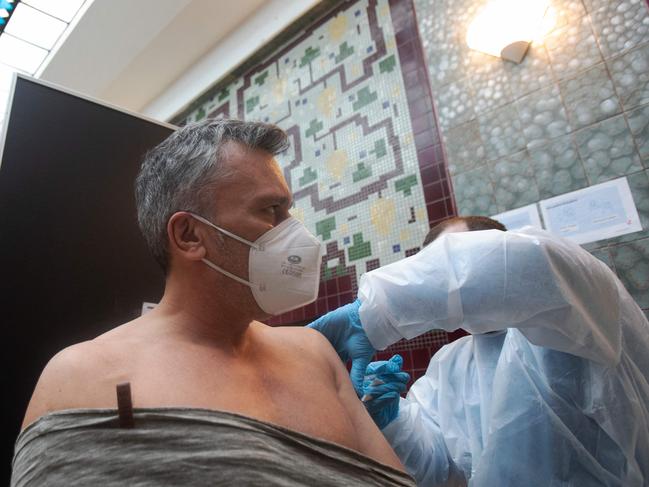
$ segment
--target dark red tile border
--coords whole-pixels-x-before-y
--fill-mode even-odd
[[[414,247],[416,248],[408,249],[405,252],[405,256],[408,257],[414,255],[420,251],[420,247]]]
[[[390,6],[401,65],[412,124],[420,171],[430,226],[457,213],[440,132],[429,82],[424,54],[418,31],[415,10],[412,0],[390,0]]]

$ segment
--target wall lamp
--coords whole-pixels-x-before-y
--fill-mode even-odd
[[[524,58],[530,44],[534,39],[538,39],[548,27],[546,16],[549,5],[549,0],[491,0],[477,15],[469,26],[466,38],[468,46],[472,49],[516,63],[520,63]]]

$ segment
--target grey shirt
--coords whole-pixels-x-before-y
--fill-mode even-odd
[[[23,431],[16,440],[11,487],[36,486],[215,486],[222,485],[275,486],[415,486],[414,481],[409,476],[349,449],[281,427],[236,414],[211,410],[178,408],[135,409],[135,427],[131,429],[120,428],[116,409],[84,409],[60,411],[42,417]]]

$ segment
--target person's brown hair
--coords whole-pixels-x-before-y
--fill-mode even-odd
[[[493,219],[482,216],[465,216],[463,217],[452,217],[439,223],[430,230],[423,243],[423,247],[424,247],[436,240],[439,236],[449,225],[462,222],[465,223],[469,231],[486,230],[494,229],[502,231],[507,231],[506,227],[501,223]]]

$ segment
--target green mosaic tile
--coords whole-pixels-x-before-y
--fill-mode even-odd
[[[225,88],[220,91],[217,98],[218,98],[219,103],[220,102],[226,99],[230,96],[230,90],[227,88]]]
[[[299,184],[300,186],[304,186],[316,180],[317,180],[317,171],[316,171],[309,167],[307,167],[304,171],[304,172],[303,176],[299,179]]]
[[[369,87],[365,87],[360,90],[357,95],[357,100],[353,104],[353,110],[357,111],[365,107],[373,102],[377,100],[378,96],[376,92],[372,92]]]
[[[310,123],[308,128],[304,134],[308,137],[316,136],[314,135],[323,128],[323,123],[317,119],[313,119]]]
[[[331,234],[336,228],[336,224],[335,215],[324,220],[320,221],[316,223],[316,234],[321,236],[324,241],[331,239]]]
[[[411,175],[404,178],[395,181],[395,190],[403,192],[404,196],[410,196],[412,188],[417,185],[418,181],[416,175]]]
[[[394,55],[391,55],[379,62],[379,67],[380,73],[390,73],[395,69],[396,65],[396,61]]]
[[[354,48],[348,45],[347,42],[343,42],[339,47],[339,53],[335,58],[336,63],[339,63],[343,61],[354,53]]]
[[[323,274],[324,274],[323,279],[324,281],[337,277],[341,277],[347,275],[348,273],[345,266],[340,264],[335,267],[329,268],[330,267],[325,268]]]
[[[358,233],[353,235],[353,245],[348,248],[349,261],[353,261],[366,258],[372,255],[371,248],[371,243],[363,240],[363,233]]]
[[[260,96],[256,96],[246,100],[246,113],[250,113],[259,103],[260,98],[258,97]]]
[[[357,165],[357,169],[352,175],[354,183],[355,182],[361,181],[362,179],[366,179],[372,175],[371,168],[367,167],[366,167],[364,163],[360,163]]]
[[[346,267],[342,264],[340,264],[334,268],[333,269],[337,277],[341,277],[347,275],[348,273]]]
[[[202,119],[205,118],[206,114],[206,111],[202,106],[197,112],[195,116],[196,117],[195,120],[197,121]]]
[[[254,83],[259,86],[262,86],[265,82],[266,78],[268,77],[269,73],[270,72],[266,71],[265,72],[258,76],[254,79]]]
[[[320,55],[320,49],[318,48],[308,47],[300,61],[300,67],[304,67],[315,59]]]
[[[327,281],[335,277],[336,277],[335,272],[335,268],[332,269],[327,267],[326,269],[325,267],[323,274],[323,279],[321,280]]]
[[[377,159],[383,157],[387,154],[387,150],[385,141],[386,140],[382,139],[375,142],[374,149],[370,151],[370,155],[371,154],[375,155]]]

